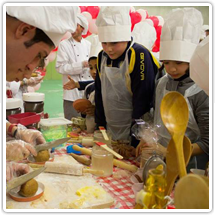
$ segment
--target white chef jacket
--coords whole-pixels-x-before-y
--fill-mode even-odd
[[[11,90],[12,92],[13,98],[17,98],[22,99],[22,95],[18,93],[19,91],[20,86],[20,82],[13,81],[11,82],[6,81],[6,88]]]
[[[21,112],[24,113],[23,98],[23,92],[20,88],[20,83],[22,82],[11,81],[13,82],[6,82],[6,88],[11,90],[12,92],[12,96],[13,98],[17,98],[21,100],[22,101]]]
[[[58,47],[58,51],[56,63],[56,69],[59,73],[63,75],[63,85],[69,81],[68,77],[66,76],[70,75],[74,81],[79,82],[77,81],[82,81],[93,80],[90,74],[89,69],[90,68],[83,68],[82,66],[82,62],[88,60],[90,51],[91,43],[88,41],[82,38],[81,42],[79,42],[75,41],[71,36],[69,39],[64,40],[60,43]],[[74,89],[72,90],[64,90],[63,93],[63,99],[66,100],[70,101],[74,101],[83,97],[83,91],[79,91],[78,89]]]

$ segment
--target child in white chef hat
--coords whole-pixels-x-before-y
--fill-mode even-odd
[[[204,168],[209,158],[209,99],[205,92],[199,87],[195,83],[190,77],[189,72],[189,66],[190,60],[199,42],[203,21],[202,14],[194,8],[186,8],[182,9],[177,9],[172,11],[167,18],[162,29],[160,49],[160,61],[162,61],[167,74],[159,80],[156,89],[155,100],[154,123],[156,125],[162,125],[158,130],[159,144],[160,149],[166,155],[166,148],[170,140],[170,136],[162,121],[160,113],[160,107],[161,101],[167,92],[176,91],[182,94],[186,99],[189,109],[189,123],[186,132],[186,136],[192,141],[193,150],[188,169],[193,168]],[[141,150],[150,149],[153,151],[153,146],[148,146],[143,140],[137,148],[137,155]]]
[[[98,56],[98,72],[96,76],[95,87],[95,102],[96,106],[95,115],[95,119],[97,126],[104,126],[109,130],[112,136],[112,139],[121,142],[130,142],[135,147],[138,145],[139,141],[131,137],[131,130],[132,124],[150,110],[152,103],[155,84],[155,78],[159,65],[157,61],[146,48],[134,42],[131,33],[131,20],[129,14],[130,7],[124,6],[105,6],[100,8],[100,11],[96,21],[99,39],[102,44],[103,50]]]

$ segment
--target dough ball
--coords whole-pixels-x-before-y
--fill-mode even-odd
[[[36,157],[34,157],[36,162],[41,162],[48,161],[50,157],[50,154],[48,150],[42,150],[44,151],[39,151]]]
[[[21,185],[21,188],[19,192],[20,195],[25,197],[29,197],[35,195],[38,189],[38,182],[34,179],[32,179],[30,180],[25,183]]]

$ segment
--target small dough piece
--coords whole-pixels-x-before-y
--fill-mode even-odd
[[[38,182],[34,179],[32,179],[30,180],[25,183],[21,185],[21,188],[19,192],[20,195],[25,197],[29,197],[35,195],[38,189]]]
[[[34,156],[35,161],[37,162],[41,162],[48,161],[50,157],[50,154],[48,150],[42,150],[44,151],[39,151],[36,157]]]

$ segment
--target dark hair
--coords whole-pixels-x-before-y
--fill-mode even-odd
[[[49,46],[53,46],[55,47],[54,43],[52,41],[41,29],[37,28],[36,27],[36,32],[34,36],[31,40],[24,42],[25,46],[28,48],[35,44],[35,43],[42,42],[43,42],[49,45]]]
[[[161,67],[157,70],[161,73],[162,72],[164,68],[164,64],[162,63]]]
[[[36,43],[41,42],[43,42],[49,45],[49,46],[53,46],[55,47],[54,43],[52,41],[41,29],[37,28],[36,27],[36,32],[34,38],[24,43],[24,44],[27,48],[31,46]],[[13,19],[17,21],[20,20],[15,17],[11,16],[6,13],[6,17],[9,18]]]
[[[97,57],[93,56],[89,58],[88,61],[89,62],[91,60],[97,60]]]

